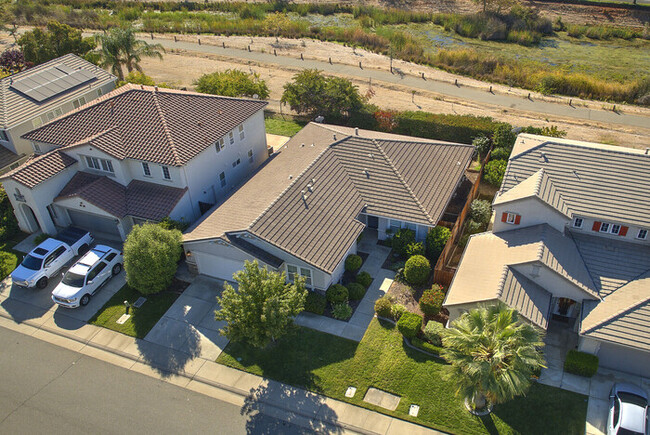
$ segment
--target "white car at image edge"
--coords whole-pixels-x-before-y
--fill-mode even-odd
[[[87,305],[91,298],[111,277],[120,273],[122,269],[123,257],[120,251],[105,245],[97,245],[89,251],[70,268],[64,275],[62,280],[52,292],[52,300],[59,305],[69,308],[74,308]]]
[[[607,421],[607,435],[649,435],[649,431],[648,396],[644,390],[636,385],[625,383],[617,383],[613,387],[610,393],[609,413]]]

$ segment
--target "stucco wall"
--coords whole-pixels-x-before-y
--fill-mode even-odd
[[[493,230],[494,233],[546,223],[560,232],[564,232],[565,226],[569,223],[569,219],[539,199],[533,198],[528,198],[500,205],[493,206],[495,214]],[[503,212],[515,213],[521,216],[520,224],[516,225],[507,223],[501,221]]]
[[[623,241],[641,244],[648,246],[650,246],[650,228],[641,227],[627,224],[623,222],[610,220],[593,218],[576,215],[575,217],[580,217],[584,220],[581,228],[577,228],[573,226],[573,221],[568,224],[571,231],[578,233],[584,233],[588,235],[595,235],[607,239]],[[615,224],[627,226],[628,228],[627,234],[624,236],[598,231],[593,231],[593,225],[595,221],[602,222],[607,222],[611,224]],[[648,234],[645,240],[638,239],[637,236],[640,229],[647,229]]]
[[[555,297],[560,297],[569,298],[580,303],[583,299],[596,300],[597,298],[588,294],[571,282],[545,266],[535,262],[511,266],[516,270],[521,273],[540,286],[545,289]],[[540,266],[537,272],[538,276],[534,276],[534,265]]]

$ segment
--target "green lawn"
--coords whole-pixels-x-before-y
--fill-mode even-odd
[[[306,328],[297,327],[272,348],[261,350],[231,342],[216,361],[220,363],[296,386],[300,386],[331,397],[439,429],[455,433],[547,433],[584,434],[587,404],[587,397],[536,383],[532,386],[527,396],[496,407],[490,416],[482,418],[474,417],[466,411],[461,400],[454,395],[453,385],[443,380],[444,364],[404,345],[401,336],[394,326],[382,323],[374,319],[360,344],[331,335]],[[403,398],[395,412],[369,405],[361,400],[370,386],[399,395]],[[408,417],[408,407],[414,403],[421,406],[419,418]],[[345,399],[344,393],[348,386],[357,386],[357,395],[351,399]]]
[[[5,253],[0,260],[0,280],[2,280],[8,276],[17,266],[20,261],[22,261],[24,254],[13,249],[15,245],[28,236],[29,235],[19,232],[11,239],[0,244],[0,252]]]
[[[290,137],[294,135],[304,127],[305,123],[292,120],[284,120],[280,118],[266,118],[265,121],[266,133]]]
[[[133,315],[122,325],[117,324],[116,320],[120,318],[125,312],[125,307],[123,302],[126,300],[132,304],[142,295],[138,292],[127,285],[125,285],[90,319],[89,323],[104,327],[128,335],[138,338],[144,338],[147,334],[170,307],[178,297],[178,294],[171,292],[162,292],[158,294],[145,296],[148,300],[139,308],[131,308],[130,313]]]

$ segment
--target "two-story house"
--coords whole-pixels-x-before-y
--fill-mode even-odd
[[[494,222],[492,231],[474,235],[470,239],[449,289],[444,304],[453,320],[470,308],[500,300],[519,311],[524,318],[546,331],[551,321],[561,322],[577,332],[580,350],[599,355],[600,365],[646,375],[650,366],[650,229],[650,154],[641,150],[591,143],[520,134],[513,149],[502,185],[493,202]]]
[[[176,220],[192,222],[217,202],[268,158],[263,111],[267,103],[262,101],[223,97],[190,92],[127,84],[23,135],[39,152],[18,168],[4,175],[1,179],[13,206],[21,229],[27,232],[43,231],[49,233],[71,224],[88,229],[101,236],[124,239],[133,225],[147,221],[157,221],[168,216]]]
[[[21,163],[29,155],[40,150],[34,150],[30,141],[20,136],[115,89],[116,77],[97,66],[73,54],[69,54],[1,79],[0,81],[0,174],[16,163]]]
[[[386,239],[387,231],[408,228],[414,230],[418,240],[423,240],[430,228],[436,226],[463,178],[474,152],[474,146],[450,143],[315,123],[310,123],[278,151],[260,170],[223,202],[188,229],[184,236],[184,247],[188,262],[200,273],[231,281],[233,273],[242,269],[245,260],[256,260],[273,270],[284,271],[291,281],[295,275],[303,275],[309,288],[326,289],[332,282],[338,282],[344,270],[345,257],[357,250],[357,239],[366,227],[376,230],[379,239]]]

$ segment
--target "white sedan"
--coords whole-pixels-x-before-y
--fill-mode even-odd
[[[649,417],[648,397],[645,391],[641,388],[635,385],[624,383],[616,383],[612,389],[610,395],[610,406],[607,424],[607,435],[649,435],[648,421]]]
[[[76,262],[65,274],[62,280],[52,293],[52,300],[59,305],[69,308],[74,308],[87,305],[91,298],[111,277],[120,273],[122,269],[123,257],[120,251],[105,245],[97,245]]]

